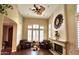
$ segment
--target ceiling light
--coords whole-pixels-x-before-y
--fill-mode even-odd
[[[41,15],[42,15],[42,14],[45,9],[45,7],[43,7],[43,6],[38,4],[34,4],[33,7],[35,7],[31,10],[34,11],[36,14]]]

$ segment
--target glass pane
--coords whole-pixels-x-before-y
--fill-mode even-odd
[[[49,32],[48,37],[51,38],[51,34],[52,36],[51,31],[52,27],[50,23],[49,26]]]
[[[49,38],[51,38],[51,31],[49,29]]]
[[[76,28],[77,40],[77,44],[78,46],[77,47],[79,48],[79,21],[78,20],[79,18],[77,18],[76,24]],[[79,7],[78,6],[78,8],[79,8]],[[78,11],[79,13],[79,10]]]
[[[31,43],[32,39],[32,30],[28,30],[28,41],[30,41]]]
[[[33,41],[38,41],[39,39],[39,31],[37,30],[33,30]]]
[[[44,26],[40,26],[40,29],[44,29]]]
[[[41,43],[44,39],[44,30],[40,30],[40,41]]]
[[[31,29],[32,27],[32,25],[28,25],[28,29]]]
[[[77,12],[79,12],[79,5],[77,5]]]
[[[36,32],[35,38],[37,38],[34,40],[38,41],[39,39],[39,31],[37,29]]]
[[[38,24],[34,24],[33,27],[33,29],[39,29],[39,25]]]
[[[33,30],[33,41],[35,41],[35,30]]]

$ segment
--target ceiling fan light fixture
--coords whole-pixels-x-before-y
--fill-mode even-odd
[[[39,15],[41,15],[45,9],[45,7],[42,7],[44,6],[37,4],[32,5],[34,6],[34,9],[31,10],[33,11]]]

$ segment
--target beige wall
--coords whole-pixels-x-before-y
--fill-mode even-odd
[[[27,32],[28,28],[27,28],[29,24],[39,24],[44,26],[45,28],[44,27],[44,32],[45,36],[44,34],[44,39],[47,39],[48,38],[47,34],[48,36],[47,26],[48,28],[48,20],[44,19],[40,19],[30,18],[24,18],[23,23],[23,32],[22,36],[23,34],[23,39],[27,39],[28,37],[27,36]]]

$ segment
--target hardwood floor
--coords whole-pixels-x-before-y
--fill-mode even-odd
[[[40,49],[39,51],[34,51],[31,49],[25,49],[27,50],[23,50],[13,53],[9,54],[12,55],[52,55],[49,51],[44,49]]]

